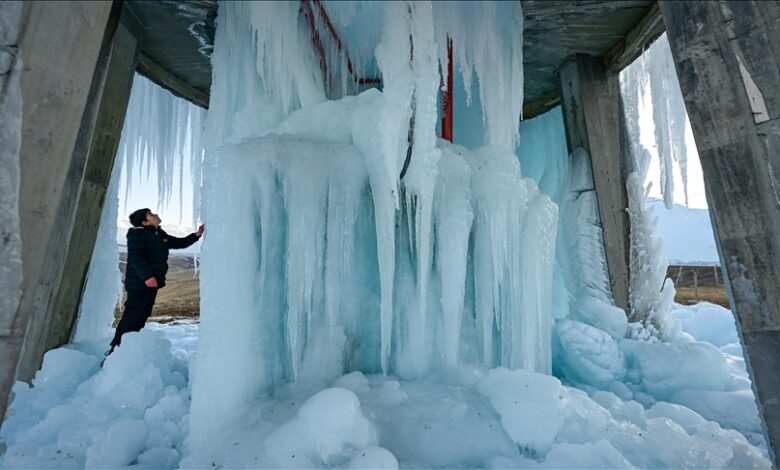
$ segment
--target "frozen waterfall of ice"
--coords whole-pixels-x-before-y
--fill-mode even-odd
[[[108,338],[81,341],[47,352],[31,387],[19,381],[0,436],[9,449],[0,458],[0,468],[44,467],[257,468],[427,468],[618,467],[769,468],[759,419],[731,312],[716,306],[674,307],[669,315],[683,330],[666,329],[661,342],[627,322],[624,311],[612,306],[588,154],[580,149],[568,155],[560,107],[521,125],[523,137],[515,153],[509,121],[497,123],[494,97],[510,96],[508,68],[490,78],[487,65],[511,60],[464,54],[487,91],[497,96],[474,96],[471,120],[486,117],[488,132],[477,126],[478,145],[468,148],[435,139],[438,69],[447,35],[462,44],[465,25],[480,23],[469,32],[489,32],[475,44],[507,39],[490,32],[517,20],[518,3],[454,5],[447,24],[437,3],[325,3],[337,24],[345,26],[368,11],[386,11],[380,47],[352,65],[382,72],[383,90],[335,89],[344,73],[343,54],[331,78],[320,84],[320,67],[306,38],[305,19],[288,5],[221,2],[206,152],[203,162],[204,216],[209,226],[204,252],[201,324],[153,325],[128,336],[102,369],[98,366]],[[132,115],[176,130],[136,138],[133,159],[162,166],[165,183],[187,172],[174,167],[168,144],[181,138],[200,153],[198,117],[152,101],[169,99],[167,95],[147,93],[146,110]],[[632,214],[649,270],[640,285],[648,307],[669,299],[658,295],[652,216]],[[643,177],[634,176],[631,195],[634,202],[644,195]],[[325,43],[330,65],[337,50]],[[408,154],[410,163],[404,179],[399,178]],[[193,177],[199,182],[201,171],[194,162]],[[124,129],[147,129],[137,121]]]
[[[307,57],[311,43],[279,40],[276,29],[296,30],[304,20],[278,5],[221,3],[214,57],[214,74],[204,174],[204,218],[210,229],[202,253],[201,339],[193,384],[192,441],[194,448],[252,404],[253,397],[286,380],[301,384],[330,380],[349,370],[390,373],[406,378],[422,377],[466,365],[505,366],[549,373],[551,369],[552,286],[558,207],[522,172],[514,151],[522,93],[521,45],[509,46],[510,58],[489,55],[498,42],[522,33],[519,8],[497,4],[480,7],[482,30],[501,29],[465,56],[478,75],[487,77],[490,67],[506,61],[506,66],[482,97],[488,127],[483,148],[471,150],[436,139],[441,30],[458,39],[458,28],[475,20],[464,15],[455,23],[441,22],[436,6],[428,2],[389,2],[383,5],[385,26],[375,56],[384,86],[334,100],[304,98],[319,82],[303,87],[299,77],[318,76],[317,61],[278,61],[277,57]],[[398,180],[410,150],[406,176]]]

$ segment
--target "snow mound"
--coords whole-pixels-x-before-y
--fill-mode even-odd
[[[717,305],[706,302],[702,302],[688,307],[674,309],[671,314],[680,321],[683,330],[697,340],[711,343],[719,348],[731,344],[740,343],[736,329],[734,316],[731,311]]]
[[[15,397],[7,413],[0,437],[7,446],[6,452],[0,459],[0,468],[74,467],[91,468],[115,468],[138,464],[153,468],[176,468],[180,457],[179,450],[187,431],[186,417],[189,411],[189,397],[187,363],[171,354],[171,344],[157,326],[149,325],[143,331],[124,335],[122,345],[107,359],[103,369],[98,368],[102,348],[109,343],[109,337],[95,342],[78,343],[50,351],[44,357],[43,365],[33,381],[33,389],[19,381],[14,387]],[[166,331],[189,330],[190,337],[196,330],[183,327],[166,327]]]
[[[664,343],[650,343],[627,339],[621,342],[621,348],[633,369],[632,373],[642,385],[646,391],[658,399],[667,399],[680,390],[689,389],[723,391],[731,381],[731,376],[725,359],[721,352],[710,343],[698,342],[678,344]]]
[[[610,344],[608,358],[625,354],[626,373],[623,381],[600,382],[605,390],[585,386],[589,392],[563,385],[557,378],[524,370],[468,368],[446,375],[399,381],[390,377],[350,372],[327,384],[317,381],[281,384],[265,396],[255,397],[249,406],[205,448],[190,445],[188,367],[193,356],[198,325],[149,326],[137,334],[129,334],[102,370],[97,368],[102,343],[80,343],[49,352],[32,388],[19,382],[0,436],[9,448],[0,459],[0,468],[82,467],[87,468],[395,468],[629,468],[771,468],[759,430],[760,425],[741,358],[726,355],[688,333],[687,343],[642,343],[623,340],[618,351],[610,334],[590,331],[592,327],[571,320],[557,329],[578,339],[583,357]],[[676,356],[689,357],[700,369],[718,372],[695,374],[669,359]]]
[[[489,399],[493,407],[500,414],[502,425],[512,440],[520,446],[541,454],[545,453],[550,447],[564,420],[563,405],[561,398],[561,384],[558,379],[520,370],[511,371],[505,368],[491,370],[484,379],[477,384],[477,390]]]
[[[268,457],[274,466],[289,468],[302,466],[329,467],[350,461],[354,450],[375,446],[378,441],[377,431],[361,412],[360,401],[355,393],[345,389],[329,388],[317,393],[306,401],[299,409],[296,417],[276,429],[265,439],[264,446]]]

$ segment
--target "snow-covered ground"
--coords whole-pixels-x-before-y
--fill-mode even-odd
[[[662,200],[649,198],[646,205],[653,210],[658,217],[656,232],[663,240],[664,254],[671,264],[695,264],[700,265],[719,264],[719,259],[708,209],[688,208],[679,204],[674,204],[671,210],[666,209]]]
[[[424,380],[410,381],[353,372],[333,380],[279,385],[269,396],[258,397],[232,429],[225,429],[216,457],[187,446],[190,396],[190,366],[196,354],[198,324],[150,325],[139,333],[130,333],[102,369],[97,366],[108,341],[76,343],[48,352],[31,388],[19,382],[0,436],[7,446],[0,468],[143,468],[208,467],[212,458],[228,468],[279,468],[330,467],[353,468],[491,467],[569,468],[602,467],[770,468],[731,312],[715,305],[701,304],[689,307],[676,306],[673,313],[683,327],[675,343],[624,341],[618,346],[628,365],[623,379],[602,387],[565,385],[555,377],[518,370],[459,369]],[[611,354],[602,342],[602,350],[581,351],[583,372]]]

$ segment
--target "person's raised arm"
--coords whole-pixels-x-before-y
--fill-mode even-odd
[[[205,225],[200,225],[197,231],[183,238],[175,237],[168,234],[168,244],[169,248],[174,249],[181,249],[186,248],[192,245],[198,241],[202,236],[205,230]]]

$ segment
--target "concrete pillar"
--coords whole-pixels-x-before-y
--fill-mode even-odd
[[[98,99],[107,69],[109,53],[122,6],[113,2],[62,2],[30,2],[24,7],[29,9],[19,27],[18,56],[24,63],[21,80],[22,109],[18,204],[22,245],[21,257],[23,278],[18,309],[14,311],[3,311],[2,316],[11,327],[0,332],[0,421],[7,405],[11,386],[15,378],[26,331],[40,329],[49,318],[58,286],[61,280],[89,148],[98,110]],[[26,349],[41,350],[27,341]],[[25,379],[31,375],[28,368]]]
[[[102,209],[121,135],[139,52],[139,40],[120,22],[112,45],[104,81],[99,92],[97,116],[87,151],[87,158],[75,210],[75,217],[67,248],[64,266],[53,303],[42,322],[31,323],[25,339],[24,354],[19,363],[17,378],[24,380],[31,378],[41,365],[41,360],[45,352],[68,343],[77,317],[82,294],[100,223]]]
[[[628,202],[626,183],[628,171],[622,145],[620,93],[618,75],[605,69],[600,58],[578,55],[560,69],[561,97],[569,154],[580,147],[590,156],[595,190],[599,208],[609,278],[615,305],[628,310],[629,262],[629,240],[630,226],[627,212]]]
[[[23,27],[29,14],[29,4],[20,2],[7,2],[0,7],[0,389],[5,394],[11,385],[16,363],[5,360],[17,352],[25,331],[16,318],[21,295],[22,275],[21,243],[19,213],[19,178],[22,106],[21,77],[23,65],[18,46]],[[0,454],[5,450],[0,441]]]
[[[771,457],[777,467],[777,452],[780,445],[780,287],[780,118],[780,3],[756,1],[721,1],[717,2],[661,2],[660,5],[686,106],[701,161],[710,211],[714,224],[732,308],[735,315],[754,389],[767,433]]]

